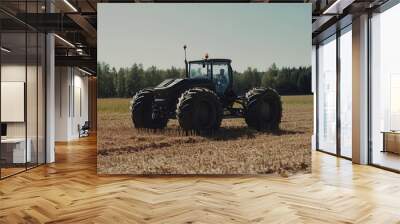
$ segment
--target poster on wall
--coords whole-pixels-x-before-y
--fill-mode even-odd
[[[136,175],[163,174],[271,174],[291,175],[311,172],[311,138],[313,123],[313,98],[311,94],[311,4],[128,4],[115,4],[99,3],[98,9],[98,95],[97,170],[99,174],[132,174]]]

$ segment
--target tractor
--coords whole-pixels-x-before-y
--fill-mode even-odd
[[[273,88],[254,88],[250,90],[243,96],[238,96],[233,89],[233,72],[230,59],[209,59],[207,54],[203,60],[186,61],[186,45],[184,46],[185,58],[185,72],[186,78],[166,79],[154,88],[148,88],[138,91],[133,98],[130,109],[131,111],[131,117],[135,128],[162,129],[166,126],[169,119],[177,119],[181,128],[186,131],[214,131],[220,128],[222,118],[244,118],[249,127],[261,131],[274,131],[278,130],[282,115],[282,106],[280,95]]]

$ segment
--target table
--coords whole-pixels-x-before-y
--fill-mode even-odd
[[[390,152],[398,154],[400,154],[400,131],[384,131],[380,133],[384,134],[383,135],[383,148],[382,152]]]

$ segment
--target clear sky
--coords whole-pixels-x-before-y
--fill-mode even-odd
[[[202,59],[207,52],[211,58],[232,58],[232,65],[234,70],[241,71],[250,66],[264,71],[274,62],[279,66],[309,66],[311,62],[311,4],[267,4],[263,3],[205,4],[160,4],[150,3],[134,4],[98,3],[98,61],[106,62],[117,68],[130,66],[134,63],[142,63],[145,68],[154,65],[160,68],[184,67],[184,57],[183,44],[188,46],[188,60]]]

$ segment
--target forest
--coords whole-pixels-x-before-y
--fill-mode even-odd
[[[165,79],[170,78],[181,78],[185,76],[185,72],[184,68],[180,68],[172,67],[168,69],[160,69],[155,66],[144,68],[142,64],[135,63],[131,66],[117,69],[104,62],[97,63],[98,83],[98,98],[125,98],[134,96],[136,92],[144,88],[156,86]],[[275,89],[282,95],[306,95],[311,94],[311,67],[277,67],[274,62],[270,67],[263,71],[258,70],[254,68],[248,67],[245,71],[241,72],[233,71],[233,88],[237,94],[243,94],[248,90],[254,87],[270,87]]]

